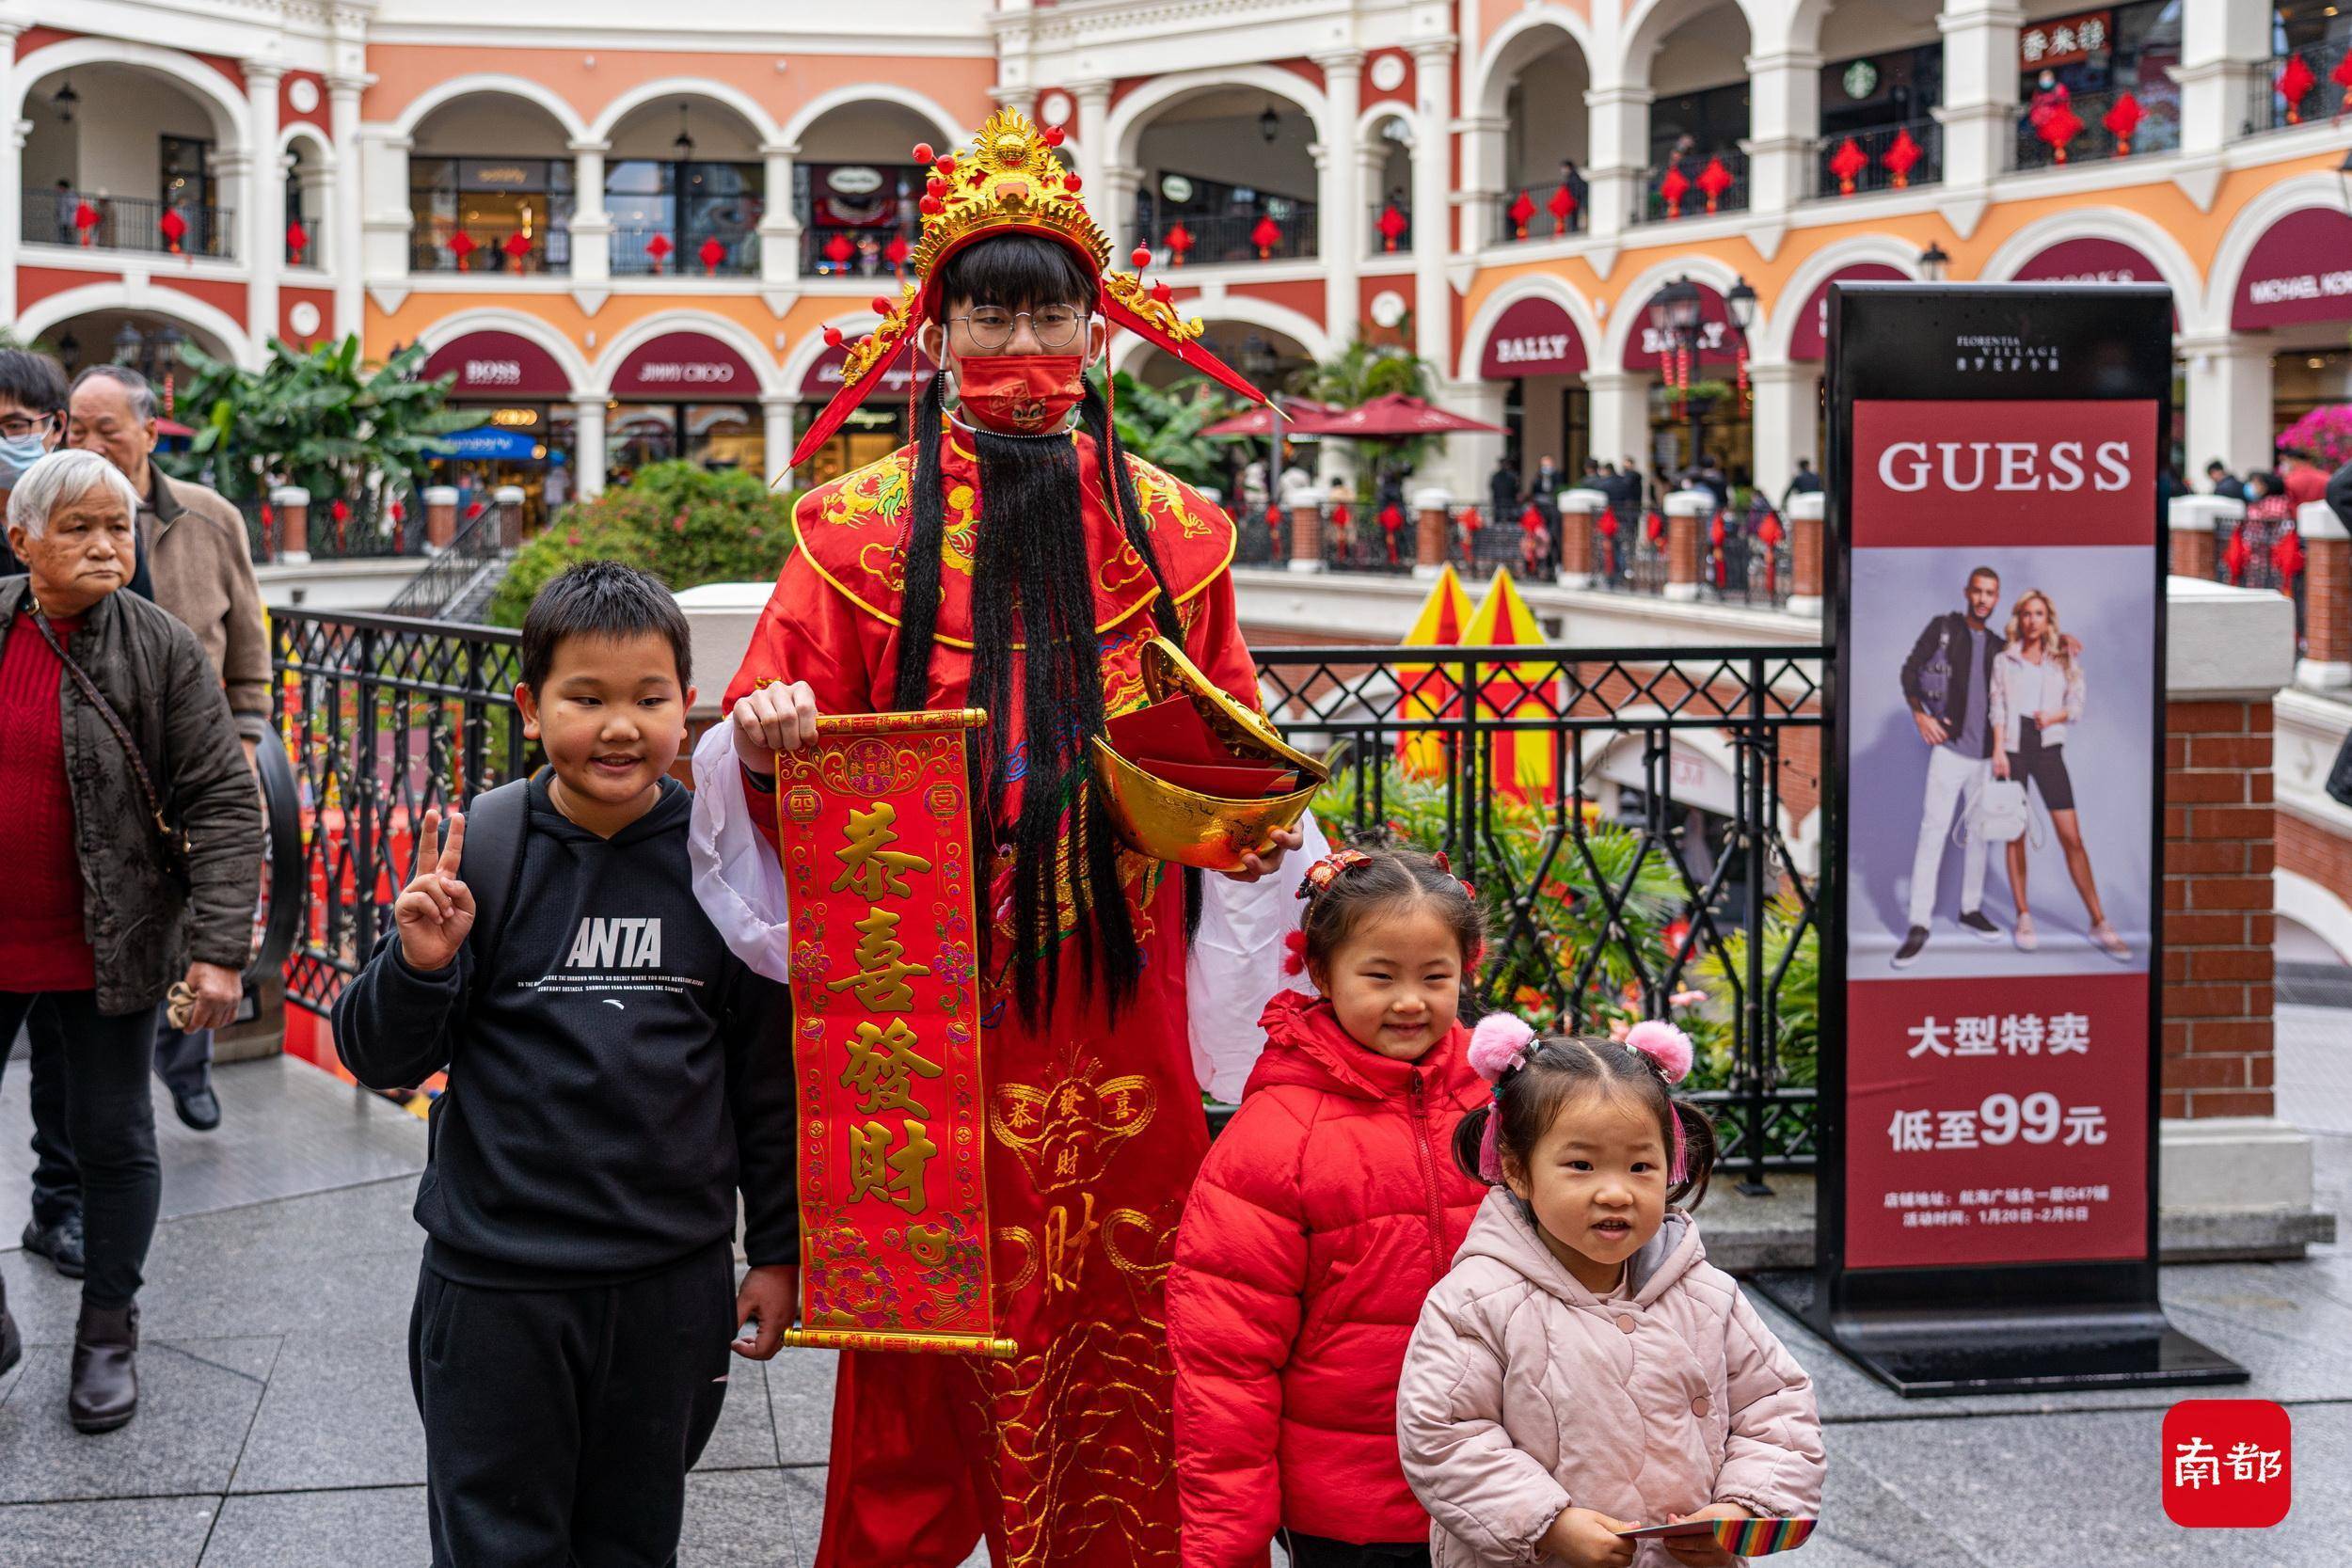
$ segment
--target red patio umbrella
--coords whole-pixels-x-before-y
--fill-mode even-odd
[[[1363,439],[1391,438],[1460,432],[1507,434],[1505,428],[1460,416],[1406,394],[1393,393],[1376,397],[1355,408],[1340,412],[1294,418],[1300,434]]]
[[[1260,405],[1204,426],[1198,434],[1207,438],[1264,438],[1272,435],[1273,408],[1269,405]],[[1293,436],[1304,434],[1299,421],[1309,418],[1327,417],[1337,411],[1331,406],[1304,399],[1285,396],[1278,398]]]

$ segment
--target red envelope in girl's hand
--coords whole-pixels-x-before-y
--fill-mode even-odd
[[[1140,767],[1161,760],[1229,767],[1236,760],[1224,749],[1186,696],[1178,695],[1111,718],[1105,723],[1106,738],[1115,752]]]
[[[1155,757],[1132,759],[1142,770],[1171,784],[1204,795],[1230,800],[1253,799],[1290,792],[1297,787],[1297,771],[1270,767],[1235,764],[1216,765],[1168,761]]]

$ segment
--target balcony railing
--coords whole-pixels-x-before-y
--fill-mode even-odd
[[[1497,568],[1506,568],[1521,580],[1551,581],[1557,578],[1559,513],[1554,508],[1538,507],[1540,525],[1532,531],[1526,526],[1524,506],[1498,517],[1490,502],[1458,504],[1448,511],[1447,560],[1473,584],[1486,582]]]
[[[2352,107],[2352,87],[2336,76],[2352,47],[2352,39],[2334,39],[2265,61],[2251,87],[2245,131],[2250,135],[2332,120]],[[2296,89],[2290,100],[2289,89]]]
[[[1735,147],[1706,153],[1690,153],[1645,170],[1632,218],[1636,223],[1656,223],[1717,214],[1747,211],[1750,202],[1748,155]]]
[[[1411,252],[1414,244],[1410,209],[1403,203],[1383,201],[1373,204],[1369,210],[1365,230],[1365,247],[1369,255],[1402,254]],[[1391,212],[1396,214],[1391,232],[1382,227]]]
[[[419,553],[423,542],[423,516],[414,496],[396,491],[368,491],[342,499],[320,496],[310,503],[305,547],[313,560],[374,559]],[[246,530],[250,557],[257,565],[278,561],[284,547],[283,520],[278,509],[267,501],[250,500],[239,503]]]
[[[1312,201],[1293,201],[1288,215],[1276,219],[1247,212],[1213,216],[1163,215],[1136,227],[1133,243],[1148,246],[1154,255],[1154,268],[1164,265],[1239,263],[1258,261],[1311,258],[1318,254],[1318,206]]]
[[[2025,170],[2174,151],[2180,144],[2179,103],[2168,87],[2165,97],[2143,96],[2126,89],[2075,96],[2052,112],[2071,115],[2080,128],[2055,143],[2030,110],[2021,114],[2016,132],[2014,168]],[[2132,108],[2118,108],[2128,98]]]
[[[690,226],[682,234],[675,225],[660,223],[616,223],[611,241],[610,272],[612,277],[755,277],[759,271],[759,235],[735,227],[723,231]]]
[[[233,257],[234,213],[226,208],[167,203],[158,199],[52,190],[25,196],[21,237],[26,243],[219,259]]]
[[[1825,137],[1814,143],[1808,161],[1810,179],[1806,195],[1815,199],[1829,199],[1941,182],[1942,125],[1931,118],[1922,118]]]
[[[862,229],[804,227],[801,239],[800,272],[803,277],[895,277],[919,239],[919,233],[892,225]],[[899,241],[905,256],[893,260],[893,240]]]
[[[1581,180],[1511,189],[1499,206],[1497,241],[1505,244],[1558,238],[1584,230],[1590,191]]]
[[[543,274],[567,275],[570,270],[570,236],[567,228],[559,224],[540,225],[526,234],[515,225],[477,220],[461,228],[447,218],[433,217],[416,221],[412,227],[411,271],[420,273]],[[519,234],[523,244],[513,244]]]

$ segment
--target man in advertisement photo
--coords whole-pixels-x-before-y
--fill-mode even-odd
[[[1964,608],[1937,616],[1925,626],[1900,669],[1900,686],[1918,735],[1930,750],[1923,806],[1909,885],[1908,931],[1891,961],[1899,969],[1915,962],[1930,938],[1944,851],[1957,812],[1968,822],[1992,774],[1992,734],[1988,720],[1992,669],[2004,639],[1989,624],[1999,604],[2001,579],[1993,568],[1981,565],[1971,572],[1964,588]],[[1981,941],[1998,942],[2002,932],[1981,911],[1989,847],[1980,835],[1966,832],[1959,924]]]

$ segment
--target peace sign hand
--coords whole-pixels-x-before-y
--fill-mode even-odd
[[[441,813],[437,807],[426,812],[420,848],[430,848],[433,859],[428,866],[421,853],[418,872],[401,893],[393,907],[403,958],[412,969],[427,973],[441,970],[453,960],[470,931],[477,911],[473,894],[458,877],[465,829],[464,815],[453,812],[448,817],[446,834],[441,832]]]

